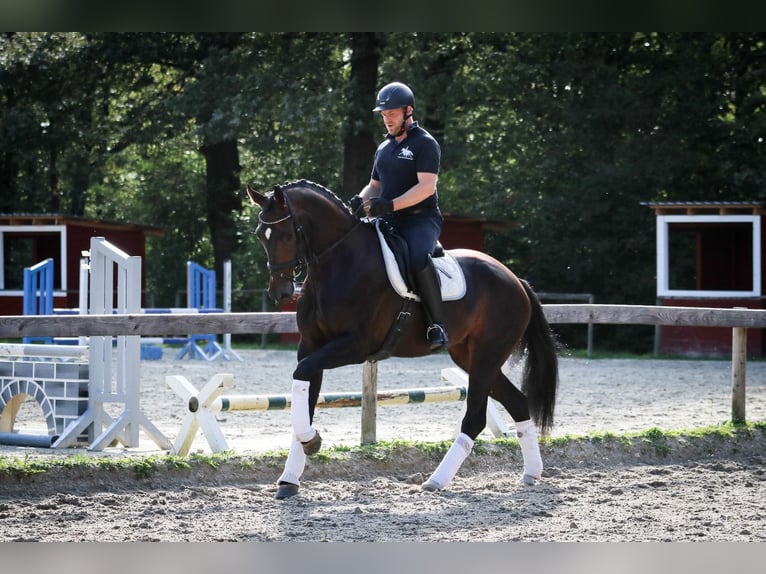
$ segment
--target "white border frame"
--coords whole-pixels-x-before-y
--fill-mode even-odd
[[[7,226],[0,226],[0,296],[23,296],[23,290],[6,290],[2,288],[5,284],[4,269],[4,239],[6,233],[51,233],[58,232],[60,235],[60,252],[59,256],[61,263],[58,272],[61,288],[54,291],[54,295],[58,296],[65,295],[68,289],[67,280],[67,229],[65,225],[9,225]]]
[[[725,298],[760,297],[762,288],[761,265],[761,215],[657,215],[656,241],[657,253],[656,257],[657,285],[657,297]],[[674,223],[750,223],[752,227],[752,290],[748,291],[679,290],[669,289],[669,225]]]

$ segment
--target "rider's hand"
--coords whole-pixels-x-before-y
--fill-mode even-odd
[[[349,205],[353,214],[356,215],[363,203],[363,199],[358,195],[354,195],[349,201]]]
[[[368,212],[370,216],[377,217],[394,212],[393,200],[381,198],[382,197],[376,197],[371,200]]]

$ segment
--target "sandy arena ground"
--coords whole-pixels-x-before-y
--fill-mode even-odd
[[[0,540],[69,541],[599,541],[673,541],[688,540],[763,541],[766,537],[766,440],[758,433],[755,439],[693,448],[685,444],[673,444],[669,455],[661,456],[652,448],[581,443],[568,447],[544,447],[544,478],[532,488],[519,484],[521,464],[517,450],[486,445],[476,449],[448,488],[440,493],[422,493],[418,484],[433,471],[440,458],[405,448],[396,460],[372,461],[359,456],[336,462],[309,462],[300,495],[287,501],[274,501],[274,484],[284,463],[284,453],[266,459],[256,468],[231,468],[194,472],[180,479],[171,473],[139,478],[93,472],[93,476],[49,473],[43,477],[0,483]],[[562,358],[554,437],[604,431],[620,433],[657,427],[668,430],[716,425],[731,418],[731,378],[729,361],[597,360]],[[165,383],[166,375],[182,375],[198,389],[217,373],[233,373],[235,386],[231,393],[288,394],[295,352],[264,350],[238,351],[244,361],[174,360],[175,351],[166,349],[163,360],[141,362],[142,410],[172,443],[186,413],[184,404]],[[382,440],[439,441],[453,438],[465,404],[456,402],[378,408],[377,439]],[[222,412],[219,421],[230,448],[243,456],[288,448],[290,431],[288,410],[251,413]],[[440,370],[454,366],[446,355],[414,359],[390,359],[378,365],[378,390],[443,385]],[[327,446],[360,444],[360,409],[319,409],[315,422]],[[766,361],[749,362],[747,373],[747,416],[750,421],[766,421]],[[326,372],[323,391],[361,391],[361,365]],[[1,447],[0,457],[63,457],[83,449],[59,451],[18,447]],[[163,453],[143,434],[139,448],[112,447],[97,456],[143,456]],[[29,403],[20,411],[15,430],[29,433],[43,427],[38,406]],[[192,452],[210,453],[205,437],[197,435]],[[494,438],[487,430],[480,439]]]

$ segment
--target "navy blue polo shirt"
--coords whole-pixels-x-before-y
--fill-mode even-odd
[[[441,149],[434,137],[414,121],[407,132],[407,137],[398,143],[392,136],[388,136],[379,146],[375,154],[371,178],[381,182],[381,197],[392,200],[401,195],[418,183],[417,173],[422,172],[438,174],[439,170]],[[410,209],[433,208],[437,207],[439,197],[435,194],[400,213],[404,214]]]

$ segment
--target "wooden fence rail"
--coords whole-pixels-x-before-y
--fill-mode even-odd
[[[124,335],[157,336],[169,333],[216,333],[241,334],[296,333],[297,326],[294,312],[251,312],[247,313],[196,313],[160,314],[6,316],[0,318],[0,338],[15,338],[33,336],[71,337],[76,336],[115,336]],[[548,320],[551,324],[618,324],[717,327],[732,328],[732,420],[745,420],[746,354],[747,328],[766,328],[766,310],[593,304],[551,304],[542,306]]]
[[[547,318],[550,323],[582,323],[650,325],[747,328],[766,328],[766,310],[756,309],[728,309],[714,308],[593,304],[552,304],[543,306]]]
[[[168,333],[222,333],[241,334],[296,333],[297,326],[294,312],[243,312],[239,313],[193,313],[159,314],[6,316],[0,317],[0,338],[13,338],[29,336],[111,336],[125,335],[158,336]],[[593,304],[551,304],[542,306],[551,324],[572,324],[576,323],[656,325],[744,328],[766,328],[766,310]]]

